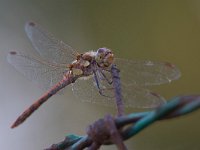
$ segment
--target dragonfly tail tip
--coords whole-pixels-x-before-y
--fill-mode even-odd
[[[12,129],[16,127],[17,127],[14,123],[10,128]]]

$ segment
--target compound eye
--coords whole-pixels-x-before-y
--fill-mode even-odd
[[[99,55],[100,54],[104,53],[105,49],[103,48],[99,48],[98,51]]]

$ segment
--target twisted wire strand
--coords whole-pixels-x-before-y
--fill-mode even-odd
[[[128,115],[115,118],[114,121],[116,126],[120,131],[123,140],[126,140],[132,137],[156,121],[162,121],[160,120],[170,119],[182,116],[192,112],[200,108],[200,95],[190,95],[188,96],[181,96],[173,98],[167,103],[160,107],[152,111],[143,112],[137,113],[133,113]],[[66,136],[65,140],[57,144],[54,144],[49,148],[45,150],[64,150],[69,149],[78,150],[83,149],[91,145],[93,141],[88,135],[84,136],[80,136],[71,134]],[[112,144],[111,140],[103,143],[104,144]],[[123,130],[120,130],[121,129],[125,127],[131,124],[133,124]]]

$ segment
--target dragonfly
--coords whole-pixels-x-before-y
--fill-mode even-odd
[[[74,95],[83,101],[110,106],[115,106],[115,100],[112,76],[111,73],[111,67],[114,63],[119,68],[123,102],[125,107],[142,108],[155,108],[167,102],[162,96],[150,90],[150,86],[158,85],[170,82],[179,78],[181,74],[179,69],[173,64],[166,62],[143,60],[131,60],[119,58],[116,57],[111,49],[104,47],[98,49],[80,53],[75,50],[70,46],[62,41],[56,38],[50,33],[38,24],[32,21],[30,21],[25,24],[25,31],[35,50],[32,54],[21,51],[10,51],[7,57],[8,62],[18,71],[32,81],[37,83],[40,87],[48,91],[45,93],[21,114],[10,128],[14,128],[22,123],[45,102],[52,96],[60,92],[63,92],[63,88],[71,84]]]

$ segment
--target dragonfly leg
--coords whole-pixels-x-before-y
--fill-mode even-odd
[[[106,81],[111,85],[113,82],[113,81],[108,79],[104,72],[100,69],[99,70],[99,71]]]
[[[96,83],[96,85],[98,89],[100,94],[102,95],[102,90],[101,92],[102,89],[100,87],[98,78],[95,70],[93,70],[94,75],[94,79]]]
[[[94,79],[96,83],[96,85],[98,89],[99,94],[105,97],[112,98],[114,97],[110,96],[103,94],[103,92],[101,91],[106,90],[101,88],[100,87],[99,80],[95,71],[93,71],[94,75]],[[113,88],[108,88],[110,89],[105,89],[108,90],[113,90]]]

